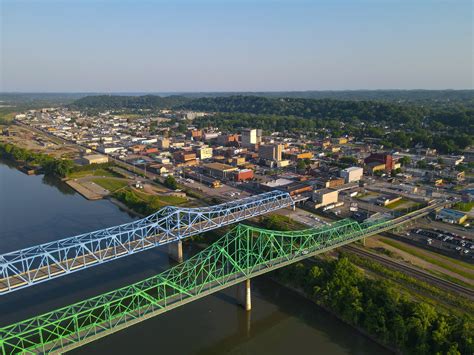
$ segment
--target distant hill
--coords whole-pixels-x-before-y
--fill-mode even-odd
[[[243,96],[255,96],[273,98],[295,98],[318,99],[328,99],[347,100],[364,101],[369,100],[399,102],[415,103],[416,102],[469,102],[474,105],[474,90],[342,90],[340,91],[337,90],[333,91],[290,91],[268,92],[212,92],[182,93],[178,95],[191,98],[212,97]]]
[[[85,110],[89,109],[100,110],[112,110],[125,109],[138,110],[143,109],[150,110],[171,108],[179,106],[184,104],[191,100],[191,99],[180,96],[167,96],[163,97],[154,95],[136,96],[108,95],[99,95],[95,96],[89,96],[81,98],[68,105],[71,109]]]

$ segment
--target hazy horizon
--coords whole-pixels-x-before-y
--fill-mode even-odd
[[[7,93],[194,93],[401,90],[469,90],[473,89],[473,49],[472,2],[468,0],[441,1],[409,0],[311,1],[219,1],[212,0],[190,1],[155,1],[145,0],[116,2],[109,0],[92,1],[30,0],[0,0],[2,5],[0,92]]]

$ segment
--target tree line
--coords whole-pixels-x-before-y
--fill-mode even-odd
[[[40,166],[44,171],[45,174],[58,176],[59,177],[66,177],[72,170],[74,165],[72,161],[67,159],[58,159],[46,154],[36,153],[9,143],[0,143],[0,156],[6,159],[27,164]]]
[[[314,301],[332,311],[346,322],[363,330],[383,343],[404,353],[421,355],[442,354],[454,355],[459,354],[474,354],[474,319],[468,315],[459,316],[446,313],[425,302],[421,302],[402,294],[398,288],[389,282],[365,277],[362,271],[349,261],[345,256],[337,260],[321,262],[318,266],[307,267],[302,263],[295,264],[277,271],[278,277],[284,282],[304,289],[305,293]]]

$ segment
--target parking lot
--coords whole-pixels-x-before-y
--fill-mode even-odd
[[[474,254],[474,242],[461,235],[437,229],[429,229],[415,228],[406,232],[406,237],[416,241],[426,243],[427,245],[448,251],[467,257],[472,257]]]

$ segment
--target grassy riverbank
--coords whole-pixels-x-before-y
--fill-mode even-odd
[[[415,299],[404,293],[392,282],[368,277],[346,257],[342,257],[336,260],[319,260],[317,265],[298,263],[279,270],[275,273],[280,281],[290,286],[302,289],[307,297],[316,303],[328,309],[346,322],[362,330],[390,348],[394,348],[406,354],[472,354],[474,350],[474,327],[473,318],[467,314],[459,316],[444,312],[425,302]]]

